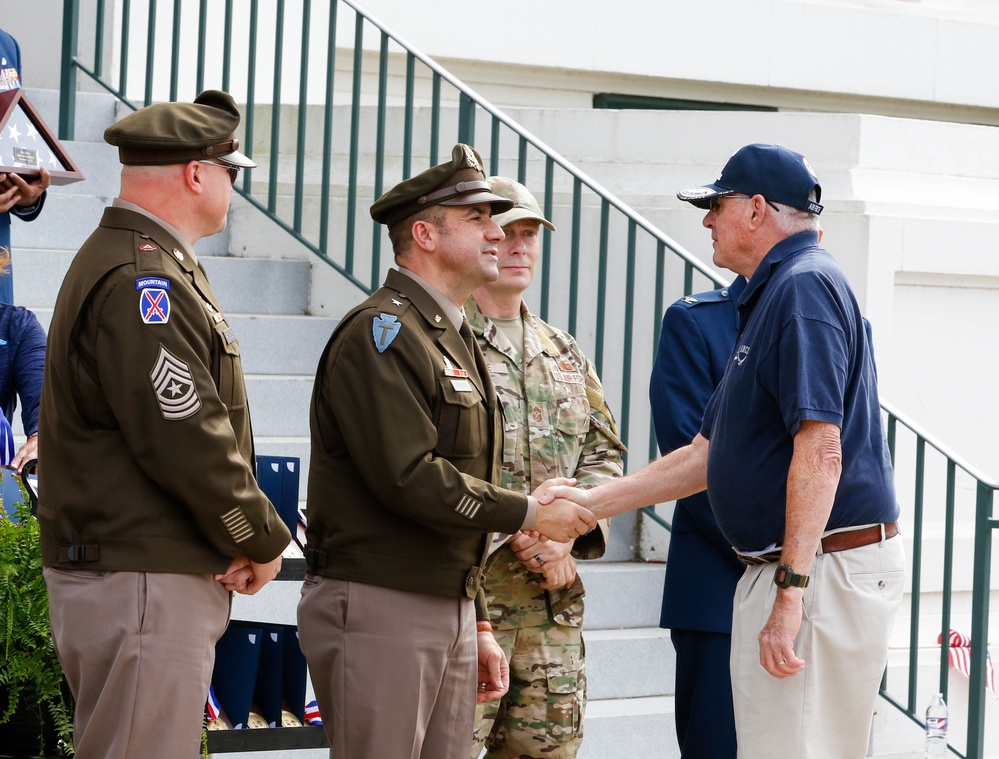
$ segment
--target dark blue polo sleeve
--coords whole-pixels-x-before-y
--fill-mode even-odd
[[[14,360],[14,387],[22,405],[21,416],[25,434],[30,436],[38,432],[38,420],[46,346],[46,336],[34,313],[24,308],[19,315],[18,332],[20,336]]]

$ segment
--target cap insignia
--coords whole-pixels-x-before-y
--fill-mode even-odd
[[[473,149],[467,145],[462,145],[466,165],[471,168],[479,171],[483,171],[478,161],[475,156]]]

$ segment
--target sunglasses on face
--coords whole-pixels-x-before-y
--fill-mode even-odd
[[[240,167],[220,163],[210,160],[199,160],[200,163],[221,167],[227,170],[232,185],[234,186],[239,174]]]

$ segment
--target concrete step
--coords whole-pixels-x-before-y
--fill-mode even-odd
[[[256,314],[275,314],[302,315],[307,311],[311,265],[308,261],[297,259],[242,258],[199,255],[207,272],[214,291],[224,311],[250,311]],[[34,310],[53,306],[64,277],[76,253],[73,249],[26,249],[26,245],[19,245],[14,284],[16,302]],[[29,235],[19,234],[19,243],[35,241]]]
[[[87,141],[79,139],[62,143],[66,151],[77,165],[84,177],[84,180],[62,185],[51,185],[49,198],[88,195],[108,200],[116,196],[120,188],[120,173],[123,166],[120,162],[117,148],[102,141]]]
[[[667,631],[657,628],[631,628],[619,630],[601,630],[584,632],[586,646],[588,690],[592,699],[613,699],[672,695],[675,675],[675,654]]]
[[[680,755],[675,735],[674,710],[673,697],[656,697],[634,698],[589,701],[584,720],[584,738],[578,755],[580,759],[677,759]]]
[[[279,314],[296,315],[306,314],[311,266],[310,262],[301,260],[272,258],[268,259],[223,257],[200,257],[221,307],[234,311],[273,315]]]
[[[245,375],[306,375],[314,377],[322,351],[338,320],[324,317],[279,315],[264,315],[229,313],[228,317],[240,342],[241,356]],[[33,308],[42,328],[47,331],[52,315],[52,308]],[[308,435],[307,426],[299,434]]]
[[[594,631],[627,628],[655,628],[659,623],[665,565],[630,561],[614,563],[584,561],[577,564],[586,589],[585,629],[588,633]],[[616,526],[616,522],[612,522],[612,533]]]
[[[103,134],[105,129],[116,120],[116,98],[106,92],[91,92],[77,91],[76,96],[74,140],[103,143]],[[30,102],[53,132],[58,130],[59,102],[59,91],[28,87],[24,90]],[[63,142],[64,146],[73,142]]]
[[[231,312],[227,314],[240,342],[240,350],[244,373],[248,375],[255,374],[302,375],[315,376],[321,354],[339,319],[296,315],[267,315]],[[308,434],[307,427],[299,434]]]
[[[314,379],[312,375],[252,375],[245,377],[254,435],[258,439],[264,437],[308,438],[309,430],[309,413]]]

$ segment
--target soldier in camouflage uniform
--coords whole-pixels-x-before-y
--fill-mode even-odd
[[[555,228],[541,213],[536,200],[524,186],[507,178],[495,177],[489,179],[492,192],[515,201],[511,210],[493,217],[507,235],[499,245],[499,280],[479,288],[465,306],[466,316],[481,346],[503,411],[504,435],[501,487],[527,493],[552,477],[574,477],[583,488],[621,475],[623,447],[595,370],[570,335],[551,326],[529,312],[520,295],[530,284],[539,254],[539,227]],[[510,661],[510,689],[502,699],[478,705],[471,757],[478,757],[485,745],[488,759],[568,759],[575,757],[582,739],[586,689],[582,630],[584,590],[574,560],[599,558],[604,552],[609,525],[603,521],[599,528],[569,544],[546,542],[521,534],[495,536],[484,586],[495,636]]]

